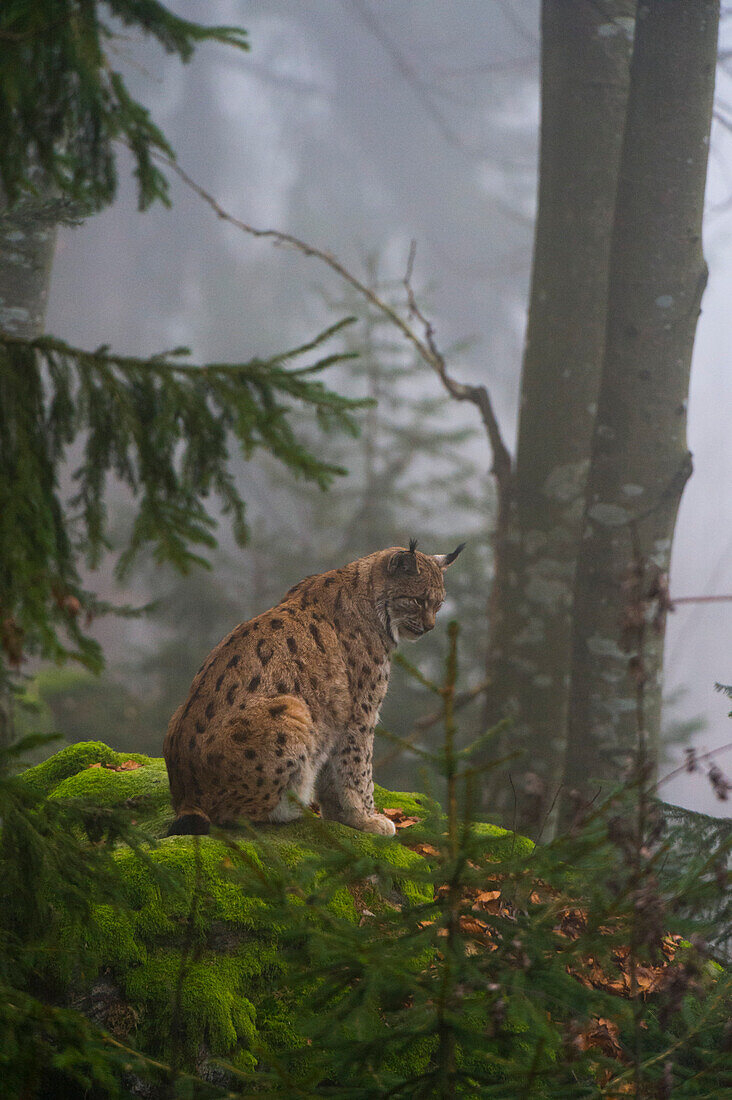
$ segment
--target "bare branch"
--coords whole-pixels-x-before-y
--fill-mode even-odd
[[[412,240],[404,282],[411,317],[415,317],[423,325],[424,341],[429,351],[429,364],[438,375],[443,385],[454,399],[460,401],[467,400],[475,404],[479,409],[491,446],[493,457],[492,471],[502,489],[510,476],[512,464],[511,457],[504,443],[488,392],[483,386],[472,386],[457,382],[449,376],[444,358],[436,345],[433,326],[425,316],[418,305],[411,283],[411,279],[416,253],[416,242]]]
[[[222,220],[255,238],[268,239],[279,245],[289,245],[306,257],[318,259],[354,289],[393,324],[416,350],[421,358],[438,377],[446,390],[456,401],[468,401],[478,409],[489,439],[492,453],[492,472],[495,476],[500,496],[508,494],[512,465],[511,455],[504,442],[488,391],[484,386],[459,383],[448,372],[444,357],[437,347],[433,328],[417,305],[407,277],[405,283],[410,300],[410,312],[422,323],[424,335],[420,336],[389,303],[385,301],[370,287],[355,276],[332,254],[305,242],[291,234],[277,230],[256,228],[226,211],[212,195],[192,179],[178,163],[161,153],[155,153],[155,158],[176,174],[186,186],[200,197]]]
[[[732,601],[732,595],[707,595],[705,596],[691,596],[671,598],[671,609],[678,604],[705,603],[725,602]]]
[[[390,38],[373,12],[363,0],[348,0],[361,23],[379,43],[391,60],[394,67],[412,91],[426,113],[447,143],[464,152],[468,152],[462,139],[457,135],[434,103],[427,86],[416,66],[411,63]]]
[[[410,89],[444,140],[463,155],[483,162],[488,158],[495,163],[496,153],[487,148],[471,147],[451,124],[434,101],[429,81],[425,79],[417,65],[411,62],[395,43],[376,14],[364,0],[347,0],[362,24],[381,46],[391,61],[395,69]],[[494,194],[493,200],[505,215],[520,225],[525,226],[531,223],[521,211]],[[444,98],[446,94],[444,88],[438,87],[439,94]]]

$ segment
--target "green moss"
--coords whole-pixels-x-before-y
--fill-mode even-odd
[[[147,951],[144,941],[139,937],[136,922],[130,918],[127,912],[109,905],[94,905],[85,931],[87,949],[96,965],[103,965],[123,968],[132,967],[147,960]]]
[[[143,965],[131,970],[125,981],[127,999],[145,1007],[143,1026],[147,1046],[170,1056],[180,1049],[194,1062],[203,1043],[213,1055],[226,1055],[237,1049],[248,1049],[257,1036],[256,1010],[246,994],[251,984],[251,973],[236,953],[231,955],[207,951],[181,965],[180,950],[157,950]]]
[[[131,909],[135,916],[137,930],[145,938],[180,935],[180,923],[188,918],[193,893],[196,888],[203,900],[198,913],[198,931],[205,930],[214,922],[229,922],[249,930],[262,926],[264,902],[243,892],[242,885],[226,873],[232,866],[230,849],[224,842],[212,837],[169,837],[149,853],[147,863],[128,850],[121,850],[117,856]],[[260,859],[253,845],[242,844],[241,848],[256,864]]]
[[[112,764],[118,765],[128,760],[133,760],[146,765],[150,763],[150,758],[142,754],[117,752],[101,742],[82,742],[68,746],[41,763],[23,772],[21,777],[31,790],[40,795],[49,795],[65,780],[87,769],[94,763]]]
[[[486,856],[498,859],[505,859],[512,856],[518,859],[529,856],[535,847],[534,842],[528,838],[486,822],[476,822],[474,828],[477,834],[484,839]]]
[[[125,806],[130,809],[133,820],[156,836],[163,836],[169,827],[171,816],[169,787],[166,767],[162,759],[146,760],[140,768],[130,771],[114,771],[107,767],[95,768],[88,767],[65,778],[56,785],[50,796],[54,799],[77,799],[102,807]]]
[[[403,810],[407,816],[423,817],[425,813],[425,799],[421,794],[410,792],[391,792],[375,783],[374,790],[374,801],[378,810],[391,807]]]
[[[426,1070],[438,1046],[438,1040],[436,1036],[428,1036],[413,1040],[402,1049],[397,1055],[385,1060],[385,1069],[407,1080],[418,1079]]]
[[[484,841],[484,851],[488,858],[504,859],[512,854],[518,858],[529,855],[535,846],[529,838],[515,834],[496,825],[484,822],[476,822],[474,826],[475,831]],[[402,810],[407,817],[426,818],[432,802],[419,792],[392,792],[375,784],[374,798],[377,809],[392,808]],[[402,844],[413,845],[428,839],[433,839],[429,828],[420,821],[406,828],[397,830],[397,838]]]
[[[274,866],[297,868],[300,878],[311,864],[314,889],[328,877],[322,863],[324,855],[339,859],[346,852],[352,874],[365,885],[350,889],[340,885],[330,892],[327,908],[332,916],[356,924],[364,907],[375,913],[395,906],[419,906],[433,899],[426,860],[408,847],[428,833],[424,825],[398,830],[396,841],[309,817],[287,824],[216,832],[206,837],[164,836],[173,817],[164,760],[116,752],[98,741],[70,746],[22,775],[32,790],[54,799],[81,800],[106,807],[127,806],[135,820],[159,841],[141,855],[121,847],[115,854],[122,890],[119,906],[93,903],[86,926],[61,930],[69,950],[59,954],[79,959],[76,975],[55,975],[68,984],[87,989],[101,972],[119,988],[121,998],[131,1006],[137,1029],[127,1038],[157,1057],[181,1056],[192,1067],[204,1051],[245,1068],[255,1064],[255,1050],[299,1050],[293,1062],[305,1072],[314,1055],[293,1024],[301,1012],[286,979],[287,955],[281,908],[276,921],[266,901],[252,888],[256,875]],[[413,817],[425,817],[430,803],[419,794],[390,792],[378,787],[374,795],[378,808],[394,807]],[[430,1057],[430,1040],[411,1045],[390,1067],[396,1072],[421,1072]],[[477,828],[505,856],[509,843],[517,854],[530,851],[531,843],[488,824]],[[90,764],[118,765],[132,759],[143,766],[122,772]],[[288,903],[303,906],[301,897],[291,896]],[[381,1026],[375,1008],[372,1026]]]

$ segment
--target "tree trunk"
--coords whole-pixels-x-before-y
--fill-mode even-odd
[[[518,827],[531,831],[560,780],[564,757],[571,646],[572,591],[605,336],[609,255],[624,118],[626,112],[635,0],[616,0],[604,5],[568,0],[544,0],[542,11],[542,111],[538,209],[528,325],[522,377],[517,456],[504,528],[496,548],[497,576],[489,615],[492,636],[488,671],[493,684],[488,701],[487,725],[508,713],[514,720],[501,748],[526,750],[511,768],[516,784]],[[485,809],[514,820],[513,793],[501,775],[488,784]]]
[[[644,0],[639,6],[611,253],[606,348],[588,485],[586,519],[577,567],[572,674],[564,791],[591,792],[590,779],[619,780],[623,762],[636,747],[635,684],[627,671],[628,658],[619,645],[623,607],[622,579],[633,556],[632,538],[637,538],[642,554],[667,571],[678,503],[692,467],[686,441],[686,406],[693,341],[706,274],[701,244],[701,229],[715,71],[719,0]],[[651,755],[657,746],[660,715],[663,636],[650,632],[645,654],[647,678],[645,693],[646,738]],[[568,797],[562,808],[565,822],[572,810]]]
[[[50,282],[50,278],[60,212],[58,202],[34,197],[23,199],[9,210],[0,197],[0,330],[18,337],[30,339],[42,334]]]
[[[71,218],[69,204],[49,195],[39,180],[38,194],[25,197],[8,209],[4,195],[0,192],[0,331],[20,338],[31,339],[41,334],[43,329],[58,222]],[[9,692],[9,683],[2,652],[0,655],[0,747],[13,741],[12,710]],[[0,627],[3,637],[14,628],[12,620],[5,620],[0,607]]]

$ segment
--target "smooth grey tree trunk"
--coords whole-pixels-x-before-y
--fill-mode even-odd
[[[511,768],[515,783],[517,825],[531,832],[560,781],[564,762],[570,665],[573,584],[605,338],[609,255],[624,120],[626,111],[636,0],[596,4],[586,0],[544,0],[542,11],[542,107],[538,210],[528,324],[522,376],[517,456],[512,477],[507,521],[497,549],[497,578],[489,616],[492,635],[489,662],[488,725],[508,713],[514,720],[500,748],[526,750]],[[501,775],[487,785],[486,810],[514,819],[514,793]]]
[[[566,790],[592,795],[591,778],[611,781],[620,779],[624,762],[637,746],[636,684],[627,671],[628,656],[620,647],[624,576],[633,557],[632,536],[636,537],[642,554],[667,571],[678,504],[692,465],[686,441],[686,407],[693,342],[706,275],[701,232],[715,71],[719,9],[718,0],[644,0],[639,5],[611,255],[606,346],[588,486],[586,516],[576,577],[572,675],[565,770]],[[645,689],[646,739],[651,754],[658,745],[663,635],[649,631],[645,655],[647,678]],[[562,815],[566,822],[573,807],[565,800]]]

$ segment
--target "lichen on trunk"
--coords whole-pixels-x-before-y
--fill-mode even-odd
[[[63,197],[38,172],[35,182],[35,191],[26,193],[10,206],[0,189],[0,330],[23,339],[33,339],[43,332],[58,225],[75,221],[89,211]]]

